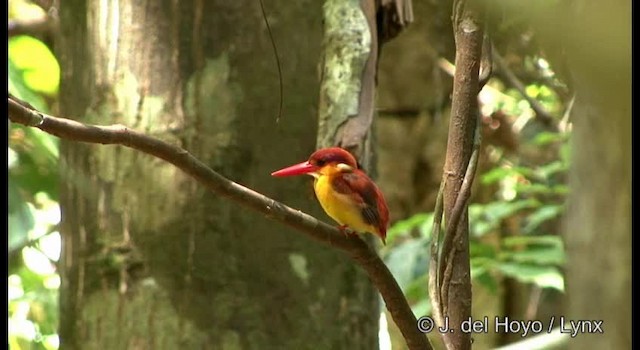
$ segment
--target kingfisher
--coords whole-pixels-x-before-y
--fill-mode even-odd
[[[314,177],[314,191],[320,204],[329,217],[338,223],[341,231],[347,233],[347,229],[357,232],[376,234],[386,246],[386,235],[389,219],[388,208],[382,193],[373,181],[360,169],[354,156],[343,148],[337,147],[318,149],[304,162],[287,167],[272,173],[272,176],[280,177],[306,174]]]

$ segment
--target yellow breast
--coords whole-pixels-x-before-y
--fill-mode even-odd
[[[330,177],[325,175],[321,175],[314,181],[314,190],[319,201],[323,209],[330,217],[341,225],[346,225],[353,230],[359,232],[367,232],[372,233],[376,232],[376,228],[364,222],[362,218],[361,209],[360,205],[353,200],[348,195],[339,193],[334,190],[330,182]]]

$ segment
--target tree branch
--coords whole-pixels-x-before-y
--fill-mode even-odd
[[[470,349],[471,343],[470,335],[461,329],[462,322],[470,317],[471,309],[471,288],[469,258],[468,223],[468,201],[477,163],[480,143],[480,129],[478,113],[478,93],[491,75],[491,63],[488,43],[484,39],[479,4],[462,0],[454,0],[453,9],[453,26],[456,45],[456,54],[451,116],[449,128],[447,151],[440,193],[437,200],[432,239],[429,293],[432,301],[435,322],[440,326],[448,324],[451,332],[441,333],[444,344],[447,349]],[[441,245],[440,240],[441,223],[443,211],[447,227]]]
[[[449,221],[445,233],[445,238],[442,247],[442,251],[446,253],[443,260],[442,256],[438,263],[439,270],[438,281],[438,288],[440,292],[440,302],[448,300],[449,292],[453,266],[452,263],[457,250],[451,246],[454,242],[459,241],[464,230],[458,229],[462,215],[468,207],[468,202],[471,192],[471,188],[475,175],[479,154],[481,139],[481,130],[480,119],[478,116],[477,121],[472,154],[466,169],[464,178],[450,214]],[[444,302],[441,307],[443,314],[447,314],[448,310],[448,304]]]
[[[436,200],[432,230],[432,238],[430,254],[429,277],[429,294],[433,310],[432,315],[438,327],[445,326],[445,316],[448,312],[448,306],[447,302],[453,267],[452,263],[457,250],[452,248],[452,243],[461,239],[461,230],[457,230],[462,215],[467,206],[467,202],[470,196],[472,184],[475,176],[481,143],[481,126],[480,118],[477,118],[476,129],[474,139],[473,152],[469,161],[461,187],[450,215],[444,239],[441,243],[441,225],[443,213],[443,197],[449,173],[445,172],[443,176]],[[447,252],[446,259],[442,258],[441,252]]]
[[[354,235],[345,236],[335,227],[322,222],[311,216],[234,182],[224,177],[211,169],[184,149],[138,132],[121,125],[103,126],[89,125],[68,119],[55,117],[41,113],[11,96],[8,99],[9,121],[37,128],[48,133],[68,140],[92,143],[122,145],[162,159],[172,164],[215,193],[235,201],[244,206],[262,213],[267,217],[292,227],[314,239],[340,249],[344,252],[363,268],[381,294],[384,301],[396,324],[402,332],[409,349],[432,349],[426,337],[417,328],[417,321],[400,288],[390,271],[374,250],[367,245],[362,239]]]
[[[8,37],[20,35],[28,35],[36,37],[41,37],[51,29],[48,21],[46,17],[27,21],[9,20],[8,23]]]
[[[492,56],[497,66],[499,74],[506,80],[508,84],[518,91],[529,104],[534,111],[536,116],[541,122],[547,126],[556,128],[555,118],[545,109],[539,101],[527,94],[526,89],[524,85],[508,66],[497,50],[494,47]]]
[[[493,47],[485,31],[485,34],[483,40],[481,62],[479,70],[479,76],[478,91],[481,91],[491,77],[493,72],[493,53],[492,55]]]

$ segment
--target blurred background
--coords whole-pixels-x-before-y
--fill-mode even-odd
[[[482,121],[482,149],[469,209],[473,318],[504,316],[519,320],[541,320],[546,327],[550,318],[568,315],[567,277],[567,260],[566,234],[580,234],[566,229],[568,208],[566,204],[572,190],[569,172],[575,150],[573,136],[577,91],[586,83],[575,66],[593,68],[566,51],[583,45],[569,24],[550,15],[572,13],[559,11],[557,2],[545,1],[523,10],[496,0],[487,12],[486,31],[492,41],[493,75],[478,96]],[[431,314],[430,302],[426,293],[432,213],[444,165],[455,49],[450,18],[451,1],[413,1],[414,23],[383,47],[379,64],[377,113],[374,130],[377,165],[373,173],[389,204],[392,223],[386,245],[379,251],[408,298],[417,317]],[[60,341],[61,241],[60,183],[70,181],[61,177],[60,140],[35,129],[9,123],[8,143],[8,255],[9,346],[13,349],[59,349]],[[71,25],[60,33],[59,1],[9,0],[8,92],[52,116],[60,114],[61,73],[56,39],[69,33]],[[282,8],[266,3],[283,59],[285,84],[295,80],[295,72],[304,63],[302,74],[317,85],[313,50],[303,58],[287,51],[298,51],[298,46],[290,47],[286,33],[297,24]],[[230,68],[221,89],[241,89],[231,83],[238,75],[261,74],[263,94],[278,82],[263,25],[255,24],[260,30],[258,55],[266,58],[255,68]],[[156,247],[140,249],[142,256],[116,255],[94,247],[111,261],[109,268],[90,270],[103,278],[102,288],[112,289],[125,296],[121,283],[112,283],[133,270]],[[304,111],[308,117],[299,123],[313,123],[316,86],[305,100],[297,96],[292,82],[285,89],[285,118],[295,119],[295,111]],[[382,306],[379,348],[404,349],[404,340]],[[488,349],[523,340],[520,334],[490,331],[486,334],[473,334],[474,348]],[[267,169],[290,162],[269,162],[248,151],[229,161],[248,160]],[[606,57],[606,66],[616,68],[624,51],[615,48],[626,45],[624,34]],[[277,99],[271,94],[257,110],[269,115],[264,123],[272,123]],[[301,274],[312,259],[289,253],[287,263]],[[286,185],[259,185],[267,195],[281,194],[292,189]],[[310,190],[300,182],[299,208],[310,204]],[[621,82],[615,72],[594,83],[607,91],[610,81]],[[299,158],[313,148],[312,140],[302,145],[298,154],[286,156],[289,161]],[[609,172],[613,182],[627,183],[625,167],[620,173]],[[240,103],[225,95],[217,94],[214,102],[222,105]],[[251,186],[253,177],[241,169],[231,171]],[[576,40],[565,47],[553,36],[559,33]],[[320,21],[313,21],[306,30],[318,32],[313,39],[320,39]],[[569,348],[567,336],[546,348]],[[145,267],[141,274],[161,279],[153,267]],[[214,144],[230,150],[219,134]],[[261,21],[257,10],[252,2],[251,18]],[[133,242],[146,244],[146,239],[133,233]],[[286,231],[276,250],[287,247]],[[293,141],[299,126],[285,133]],[[378,304],[375,294],[366,294],[366,299]],[[608,134],[607,141],[619,141],[617,134]],[[204,35],[193,40],[210,39],[216,34]],[[117,348],[138,348],[130,342]],[[600,52],[596,46],[593,61],[598,61]],[[225,169],[226,165],[214,163],[214,169]],[[630,225],[617,232],[624,236]],[[279,130],[265,129],[278,137]],[[626,242],[611,238],[624,248]],[[614,5],[610,20],[618,14]],[[596,302],[602,295],[589,295]],[[265,149],[264,144],[257,144],[254,149]],[[190,138],[183,146],[195,145]],[[310,303],[308,309],[323,307]],[[298,143],[292,141],[280,151]],[[627,275],[621,272],[624,287]],[[251,45],[238,40],[235,45]],[[574,254],[590,254],[588,249]],[[622,301],[626,294],[613,297]],[[68,57],[73,50],[62,50]],[[368,324],[378,324],[377,318]]]

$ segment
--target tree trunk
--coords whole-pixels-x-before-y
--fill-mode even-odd
[[[569,178],[570,192],[563,232],[567,251],[565,323],[584,320],[570,341],[569,349],[623,349],[631,347],[631,116],[631,3],[626,1],[600,2],[576,0],[559,3],[559,7],[534,8],[531,12],[554,67],[564,67],[577,96],[571,115],[573,126]],[[566,325],[566,333],[575,330],[570,325]]]
[[[567,281],[568,319],[602,321],[602,334],[591,321],[570,343],[570,349],[620,349],[631,348],[631,117],[631,3],[626,1],[604,2],[574,1],[571,10],[563,12],[571,16],[568,33],[570,40],[568,58],[577,96],[572,116],[575,125],[572,142],[572,165],[569,180],[571,190],[565,232],[568,256]]]
[[[342,255],[210,193],[168,164],[125,148],[61,142],[62,178],[61,194],[63,250],[61,260],[61,347],[68,349],[218,349],[251,348],[330,349],[335,348],[372,349],[377,347],[378,297],[365,274]],[[70,0],[60,3],[61,32],[57,48],[62,70],[60,101],[61,115],[96,124],[120,123],[182,146],[221,174],[318,217],[325,218],[313,200],[309,180],[274,181],[269,175],[272,170],[306,157],[314,149],[318,87],[316,68],[321,46],[321,3],[316,1],[278,1],[265,4],[276,42],[281,49],[285,99],[283,117],[276,123],[278,96],[277,70],[267,30],[257,1],[133,1],[99,2]]]

